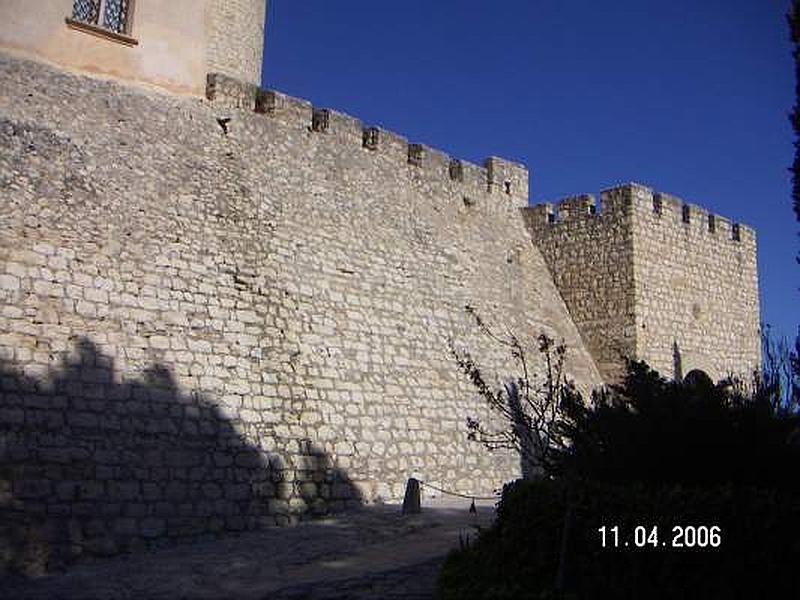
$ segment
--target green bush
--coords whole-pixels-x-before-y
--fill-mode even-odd
[[[797,493],[728,485],[702,488],[592,482],[519,481],[505,487],[495,524],[480,535],[477,541],[450,554],[440,576],[440,595],[442,599],[547,598],[666,598],[710,598],[797,597],[800,585],[796,561],[800,553],[800,497]],[[673,526],[720,526],[721,540],[719,547],[671,548]],[[648,533],[658,525],[659,547],[636,547],[633,528],[643,525]],[[620,548],[602,547],[598,527],[620,527]],[[570,525],[565,547],[563,589],[556,592],[565,521]],[[610,531],[606,541],[611,547]]]

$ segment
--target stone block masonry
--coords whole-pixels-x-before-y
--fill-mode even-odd
[[[466,440],[466,417],[491,418],[449,355],[450,344],[470,350],[501,383],[508,378],[509,355],[480,335],[464,308],[467,304],[498,328],[508,327],[533,345],[540,331],[567,341],[570,375],[585,390],[601,384],[600,375],[518,213],[527,200],[527,170],[501,158],[475,166],[332,110],[316,108],[301,100],[212,77],[213,101],[164,95],[68,74],[37,64],[0,55],[0,382],[0,543],[23,554],[8,560],[35,562],[45,547],[69,557],[82,553],[104,554],[222,531],[249,529],[376,499],[400,499],[409,475],[458,492],[486,495],[520,471],[516,456],[490,452]]]
[[[603,198],[603,211],[599,215],[593,196],[585,195],[565,199],[558,204],[557,213],[553,204],[547,203],[523,209],[524,218],[535,244],[544,256],[553,278],[604,378],[614,381],[621,373],[623,356],[635,356],[635,340],[631,326],[635,312],[632,230],[627,226],[629,207],[619,195],[609,195]]]
[[[261,80],[263,45],[265,23],[268,7],[268,0],[208,0],[206,21],[207,53],[206,61],[209,72],[219,71],[252,84],[260,84]]]
[[[548,203],[524,209],[526,222],[536,244],[542,252],[575,321],[607,381],[620,377],[624,357],[645,360],[666,377],[681,377],[693,369],[702,369],[715,380],[732,375],[748,378],[760,364],[759,310],[755,232],[745,225],[736,224],[701,207],[633,183],[602,192],[599,210],[592,195],[565,199],[556,206]]]

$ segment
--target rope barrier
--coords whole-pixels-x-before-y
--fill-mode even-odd
[[[421,485],[429,488],[439,492],[445,494],[457,497],[474,500],[497,500],[499,496],[494,496],[490,497],[471,495],[454,492],[443,489],[421,480],[418,480]]]

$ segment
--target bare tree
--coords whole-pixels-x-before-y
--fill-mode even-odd
[[[511,449],[519,454],[524,478],[550,473],[555,453],[565,450],[566,443],[562,425],[565,403],[579,398],[571,382],[566,381],[564,370],[567,349],[563,342],[558,344],[543,332],[538,337],[538,350],[543,360],[544,374],[534,373],[525,349],[517,336],[508,329],[504,335],[496,334],[471,307],[467,306],[466,311],[473,316],[480,331],[490,340],[508,349],[519,374],[501,386],[494,388],[486,379],[482,371],[469,351],[457,350],[451,343],[451,351],[461,371],[468,376],[479,393],[486,401],[490,409],[502,417],[504,425],[497,429],[490,428],[478,419],[467,417],[468,438],[482,443],[488,450]]]

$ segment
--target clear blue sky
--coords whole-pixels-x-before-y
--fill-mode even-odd
[[[800,268],[794,259],[800,247],[790,201],[790,174],[793,136],[787,116],[794,99],[793,66],[785,16],[789,0],[506,0],[499,2],[440,0],[377,1],[271,0],[265,52],[264,85],[358,117],[369,125],[380,125],[474,163],[494,154],[524,162],[531,170],[531,202],[591,191],[634,180],[705,206],[722,215],[755,226],[759,236],[759,262],[763,320],[792,337],[800,321]]]

